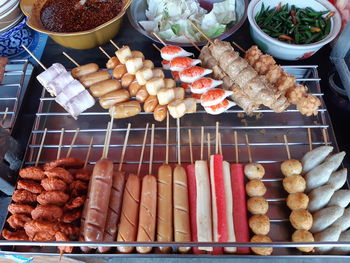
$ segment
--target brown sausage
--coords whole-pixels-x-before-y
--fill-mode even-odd
[[[135,82],[132,82],[128,88],[129,90],[130,96],[132,97],[136,96],[137,93],[142,86],[140,84],[139,85],[137,81],[133,81]]]
[[[134,116],[140,113],[141,111],[141,106],[139,102],[135,101],[126,101],[128,102],[123,102],[111,107],[109,110],[110,115],[114,117],[112,118],[119,119],[126,118]]]
[[[166,118],[168,110],[167,107],[167,105],[157,105],[154,111],[154,119],[159,122],[163,121]]]
[[[102,241],[104,233],[109,202],[105,200],[109,200],[112,186],[113,172],[113,162],[107,159],[101,159],[95,164],[91,178],[89,190],[88,195],[88,200],[87,207],[86,216],[84,224],[84,237],[85,241]]]
[[[158,104],[158,100],[157,96],[149,96],[146,100],[143,106],[144,110],[144,112],[149,113],[149,112],[153,112],[154,110]]]
[[[98,71],[99,68],[97,64],[93,63],[88,63],[90,64],[83,65],[75,68],[71,71],[73,78],[81,78],[82,76],[90,74],[95,72]]]
[[[127,73],[123,75],[121,79],[121,84],[123,88],[128,88],[130,85],[135,79],[135,75],[134,75]]]
[[[106,64],[106,68],[109,69],[113,69],[117,66],[121,64],[118,58],[116,57],[111,57]]]
[[[113,71],[112,76],[113,74],[113,77],[119,80],[121,79],[123,75],[127,73],[127,70],[125,65],[118,65]]]
[[[174,214],[174,242],[190,242],[191,240],[190,222],[189,213],[188,187],[187,182],[187,177],[185,169],[181,166],[177,165],[174,170],[173,177],[173,192]],[[190,251],[190,247],[181,247],[177,249],[182,253],[186,253]]]
[[[158,193],[157,204],[158,209],[157,212],[157,242],[169,242],[173,241],[173,214],[172,191],[172,170],[170,165],[163,165],[158,168],[157,189]],[[169,247],[161,247],[159,248],[162,253],[169,253],[172,249]]]
[[[114,79],[110,79],[106,80],[93,84],[89,89],[91,93],[94,97],[100,97],[108,93],[121,88],[121,85],[119,81]]]
[[[123,197],[122,211],[120,219],[119,229],[117,237],[117,241],[122,242],[131,242],[136,241],[139,211],[140,196],[141,184],[140,180],[138,176],[134,174],[130,174],[128,177]],[[117,250],[122,253],[131,253],[134,248],[132,247],[118,247]]]
[[[120,103],[126,101],[130,99],[130,96],[128,91],[124,89],[119,89],[121,90],[116,90],[104,95],[100,98],[99,102],[102,108],[107,109],[118,103]]]
[[[142,188],[140,205],[139,216],[139,220],[137,238],[137,242],[153,242],[155,239],[156,217],[157,205],[157,181],[155,176],[151,175],[145,175],[142,180]],[[136,247],[137,252],[142,253],[148,253],[152,251],[152,247]]]
[[[121,212],[121,208],[124,188],[126,179],[126,173],[121,171],[116,171],[113,175],[113,183],[110,197],[106,223],[103,241],[110,242],[114,241],[116,237],[117,233],[117,225],[118,227]],[[111,247],[98,247],[98,251],[101,253],[106,253]]]
[[[147,91],[145,86],[142,86],[138,91],[136,94],[136,100],[141,103],[145,102],[149,95],[149,93]]]
[[[94,84],[111,78],[111,77],[108,71],[104,70],[102,70],[100,71],[94,72],[87,75],[82,76],[80,79],[81,83],[86,87],[90,87]]]

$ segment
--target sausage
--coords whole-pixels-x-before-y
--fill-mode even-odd
[[[158,196],[157,203],[158,208],[157,213],[157,242],[169,242],[173,241],[173,214],[172,191],[172,170],[170,165],[163,165],[158,168],[157,187]],[[169,253],[172,249],[169,247],[159,247],[160,251],[163,253]]]
[[[122,212],[120,217],[119,232],[118,230],[117,241],[122,242],[128,242],[136,241],[139,211],[140,196],[141,184],[140,180],[138,176],[134,174],[130,174],[127,180],[125,190],[123,196]],[[124,253],[130,253],[133,251],[133,247],[117,247],[117,251]]]
[[[154,67],[154,65],[152,61],[150,60],[144,60],[143,65],[146,69],[147,68],[153,69]]]
[[[89,74],[93,73],[98,71],[99,68],[97,64],[95,63],[90,63],[85,65],[79,66],[73,69],[72,70],[71,72],[73,77],[77,79]]]
[[[100,98],[99,102],[102,108],[107,109],[118,103],[120,103],[126,101],[130,99],[130,96],[128,91],[124,89],[119,89],[121,90],[116,90],[111,92],[104,95]]]
[[[137,71],[143,67],[143,62],[142,58],[132,57],[133,58],[128,58],[125,63],[126,69],[127,67],[127,72],[131,74],[135,75]]]
[[[118,227],[121,212],[121,208],[124,188],[126,179],[126,175],[125,172],[120,172],[118,171],[113,173],[113,183],[110,197],[108,210],[105,229],[103,239],[103,241],[110,242],[115,240],[117,233],[117,225]],[[106,253],[111,247],[98,247],[98,251],[101,253]]]
[[[106,68],[109,69],[113,69],[117,66],[121,64],[118,58],[116,57],[111,57],[106,64]]]
[[[153,76],[153,72],[152,69],[147,67],[144,67],[142,68],[136,72],[136,78],[137,82],[141,85],[145,85],[149,79],[150,80]]]
[[[114,79],[108,79],[94,84],[89,88],[91,93],[94,97],[100,97],[108,93],[121,88],[121,85],[119,81]]]
[[[174,168],[173,177],[173,196],[174,218],[174,242],[191,242],[190,220],[189,211],[188,190],[186,170],[182,166],[178,165]],[[179,250],[182,253],[186,253],[190,251],[190,247],[180,247]]]
[[[123,88],[128,88],[130,85],[135,79],[135,75],[134,75],[127,73],[123,75],[121,79],[121,84]]]
[[[128,88],[129,90],[130,96],[132,97],[136,96],[136,95],[138,91],[142,86],[136,81],[135,81],[133,82],[132,82]]]
[[[159,122],[163,121],[166,118],[168,110],[166,105],[157,105],[154,111],[154,119]]]
[[[94,72],[84,76],[80,78],[80,80],[84,87],[90,87],[94,84],[111,78],[111,77],[108,71],[104,70],[99,71],[95,72]]]
[[[114,117],[112,118],[118,119],[131,117],[136,115],[140,113],[141,111],[141,106],[139,102],[135,101],[130,101],[126,102],[123,102],[115,105],[110,108],[109,111],[110,115]]]
[[[132,57],[141,58],[143,61],[145,58],[144,54],[140,51],[131,51]]]
[[[149,95],[149,94],[146,89],[145,86],[143,86],[137,91],[136,96],[136,100],[141,103],[145,102]]]
[[[118,65],[118,66],[114,68],[112,75],[112,76],[118,80],[120,80],[121,79],[123,75],[127,73],[127,70],[125,65]]]
[[[142,188],[140,206],[139,215],[139,219],[137,239],[138,242],[151,242],[155,240],[156,217],[157,203],[157,181],[155,176],[151,175],[145,175],[142,180]],[[137,252],[142,253],[148,253],[152,251],[152,247],[136,247]]]
[[[105,200],[109,200],[112,186],[113,174],[113,162],[107,159],[101,159],[95,164],[92,175],[90,183],[88,195],[87,206],[86,216],[84,224],[84,237],[85,241],[102,241],[104,233],[105,227],[108,208],[108,202]]]
[[[149,96],[146,100],[143,106],[144,110],[144,112],[149,113],[149,112],[153,112],[157,105],[158,105],[158,101],[157,96]]]

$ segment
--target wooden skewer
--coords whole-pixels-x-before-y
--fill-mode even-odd
[[[207,146],[208,154],[208,161],[210,158],[211,152],[210,137],[210,133],[207,133],[207,142],[208,148]]]
[[[74,135],[72,140],[70,146],[66,155],[66,158],[70,157],[71,152],[74,144],[75,144],[76,139],[80,131],[80,130],[81,129],[77,128]]]
[[[322,131],[323,135],[324,143],[327,147],[328,144],[328,138],[326,128],[323,128]]]
[[[194,23],[189,19],[188,20],[191,24],[198,32],[202,34],[202,36],[206,38],[210,44],[213,44],[212,40]]]
[[[153,156],[154,146],[154,136],[155,128],[155,124],[152,124],[151,133],[151,145],[150,152],[149,169],[148,174],[151,175],[152,173]]]
[[[36,59],[36,57],[26,46],[22,45],[22,46],[30,55],[44,70],[48,70],[47,69],[41,62],[37,57]]]
[[[249,163],[252,163],[253,162],[252,157],[251,148],[249,142],[248,136],[246,132],[245,137],[247,147],[248,155]]]
[[[167,45],[154,31],[152,34],[165,46],[167,46]]]
[[[169,114],[167,111],[166,127],[166,153],[165,164],[168,164],[169,158]]]
[[[204,128],[205,127],[201,126],[201,143],[200,156],[200,160],[203,160],[204,150]]]
[[[311,129],[309,128],[307,128],[308,132],[308,136],[309,146],[309,151],[312,151],[313,147],[312,146],[312,142]]]
[[[91,152],[93,141],[93,137],[91,137],[88,150],[86,156],[84,164],[83,169],[86,169],[86,167],[88,163],[88,162]]]
[[[113,127],[114,118],[112,117],[111,116],[110,127],[108,134],[107,143],[107,144],[105,156],[107,158],[109,150],[109,149],[111,138]],[[112,116],[114,115],[113,113]]]
[[[181,34],[196,48],[200,53],[201,50],[196,44],[193,40],[192,42],[192,39],[191,39],[184,33]]]
[[[246,53],[246,51],[238,44],[234,41],[232,41],[233,45],[235,45],[241,52]]]
[[[219,154],[222,155],[223,155],[223,151],[222,142],[221,133],[219,133]]]
[[[42,151],[42,150],[46,136],[47,132],[47,128],[45,128],[42,138],[38,153],[37,158],[35,164],[35,166],[39,166],[38,165]]]
[[[69,55],[65,52],[63,52],[63,55],[67,57],[70,61],[78,67],[80,66],[77,62],[76,60],[75,60]]]
[[[120,49],[118,45],[112,40],[110,40],[110,41],[114,47],[118,50]]]
[[[99,48],[104,55],[106,55],[106,58],[107,56],[110,60],[111,58],[111,57],[100,45]]]
[[[215,139],[216,137],[215,146],[215,154],[218,154],[219,152],[219,122],[216,122],[216,133],[215,137],[216,135]]]
[[[286,135],[282,136],[284,137],[285,146],[286,148],[287,154],[289,161],[291,159],[291,155],[289,147],[288,140]]]
[[[57,156],[57,160],[60,159],[61,151],[63,140],[64,133],[65,131],[63,127],[61,130],[60,136],[58,149]]]
[[[121,171],[122,169],[122,167],[124,160],[126,149],[126,148],[128,141],[129,135],[130,133],[131,123],[129,123],[127,129],[125,137],[123,146],[121,155],[119,163],[118,171]]]
[[[106,151],[108,139],[109,133],[110,128],[111,124],[109,121],[108,123],[105,136],[104,140],[104,144],[103,151],[101,159],[105,159],[107,158]]]
[[[239,155],[238,146],[237,131],[234,131],[234,135],[235,151],[235,161],[238,165],[239,161]]]
[[[177,125],[177,143],[178,159],[178,164],[181,165],[181,150],[180,137],[181,139],[180,134],[180,118],[178,118],[176,119]]]
[[[7,117],[8,111],[8,107],[6,107],[3,117],[1,122],[1,126],[3,127],[5,123]]]
[[[190,161],[192,165],[193,163],[193,155],[192,140],[192,134],[191,129],[188,129],[189,144],[190,148]]]
[[[160,53],[161,51],[161,50],[156,44],[152,43],[153,47],[156,48]]]
[[[140,175],[142,163],[144,152],[147,136],[148,132],[149,124],[148,122],[146,125],[144,137],[143,141],[143,145],[142,146],[140,158],[138,166],[137,174],[138,176]]]

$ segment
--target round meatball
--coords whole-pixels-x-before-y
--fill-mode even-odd
[[[269,233],[270,229],[270,224],[269,217],[265,215],[254,215],[249,218],[249,226],[253,233],[259,235],[266,235]]]
[[[272,254],[273,250],[273,248],[271,247],[252,247],[251,249],[255,254],[260,255],[267,256]],[[259,243],[261,243],[272,242],[272,241],[268,236],[262,235],[254,235],[251,240],[250,242]]]
[[[309,201],[309,197],[305,194],[300,192],[298,193],[293,193],[288,195],[287,200],[287,205],[291,210],[306,209],[307,209]]]
[[[302,165],[300,161],[294,159],[290,159],[283,162],[282,162],[281,166],[281,170],[284,176],[290,176],[296,174],[300,174],[302,171]]]
[[[311,229],[313,222],[313,218],[311,214],[308,210],[302,209],[298,210],[293,210],[289,218],[291,223],[294,228],[298,230],[301,229],[307,230]]]
[[[250,213],[254,215],[261,214],[266,214],[268,210],[269,205],[265,198],[261,197],[252,197],[248,199],[247,204],[247,208]]]
[[[265,171],[264,167],[260,164],[256,163],[250,163],[244,166],[244,172],[246,176],[249,180],[258,179],[262,179],[265,173]]]
[[[302,192],[306,189],[306,182],[304,178],[300,175],[291,175],[293,176],[288,176],[283,179],[283,186],[285,190],[289,193],[293,193]]]
[[[314,242],[314,238],[312,233],[306,230],[297,230],[293,233],[292,237],[292,241],[295,242]],[[312,252],[314,248],[315,247],[297,247],[297,249],[303,252]]]
[[[266,192],[266,188],[264,184],[261,180],[255,179],[254,179],[250,181],[246,184],[246,189],[247,195],[251,197],[258,196],[263,196]]]

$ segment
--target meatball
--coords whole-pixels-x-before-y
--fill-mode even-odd
[[[69,195],[63,192],[59,191],[45,191],[37,197],[38,204],[39,203],[43,205],[53,204],[54,205],[59,205],[59,206],[63,205],[68,201],[69,197]]]
[[[33,203],[37,201],[37,195],[26,190],[16,190],[12,196],[12,200],[17,203]]]
[[[300,174],[302,171],[302,165],[300,161],[294,159],[290,159],[283,162],[282,161],[281,168],[282,174],[286,176],[290,176],[296,174]]]
[[[265,173],[265,171],[264,167],[260,164],[256,163],[250,163],[244,166],[244,172],[246,176],[249,180],[258,179],[262,179]]]
[[[289,218],[291,223],[294,228],[298,230],[301,229],[307,230],[311,229],[313,222],[313,218],[311,214],[308,210],[302,209],[298,210],[293,210]]]
[[[47,177],[51,178],[55,178],[63,180],[65,183],[69,184],[73,182],[73,177],[70,173],[70,172],[63,168],[60,167],[56,167],[44,172]]]
[[[42,169],[38,167],[30,166],[32,167],[28,167],[21,169],[19,173],[20,177],[25,178],[23,179],[41,180],[45,178],[45,175]]]
[[[30,215],[34,208],[32,206],[25,204],[17,204],[13,203],[8,206],[8,211],[12,214],[23,214]]]
[[[302,192],[306,189],[306,182],[304,178],[300,175],[291,175],[293,176],[288,176],[283,179],[283,186],[285,190],[289,193],[293,193]]]
[[[246,189],[247,195],[251,197],[258,196],[263,196],[266,192],[266,188],[264,184],[261,180],[255,179],[254,179],[250,181],[246,184]]]
[[[248,199],[247,204],[247,208],[250,213],[254,215],[259,214],[266,214],[268,210],[269,205],[265,198],[261,197],[252,197]]]
[[[249,218],[249,226],[253,233],[259,235],[266,235],[269,233],[270,229],[270,221],[268,216],[264,215],[254,215]]]
[[[62,217],[63,213],[63,212],[62,208],[56,205],[38,205],[31,213],[33,219],[36,220],[38,219],[50,221],[54,221],[58,220]]]
[[[314,238],[312,233],[306,230],[300,229],[302,230],[297,230],[293,233],[292,237],[292,241],[295,242],[314,242]],[[312,252],[314,248],[312,247],[297,247],[297,249],[303,252]]]
[[[309,201],[309,198],[306,194],[302,193],[291,193],[293,194],[289,194],[287,198],[287,206],[292,210],[303,209],[307,209]]]
[[[50,178],[46,178],[41,181],[41,184],[45,190],[46,191],[65,191],[67,186],[67,184],[62,180],[57,178],[53,178],[54,177]]]
[[[26,190],[30,192],[35,194],[39,194],[43,191],[43,187],[39,183],[32,180],[19,180],[17,184],[17,189],[21,189]]]
[[[273,248],[271,247],[252,247],[251,249],[255,254],[260,255],[267,256],[272,254],[273,250]],[[254,235],[251,240],[250,242],[259,243],[261,243],[272,242],[272,241],[268,236],[262,235]]]

